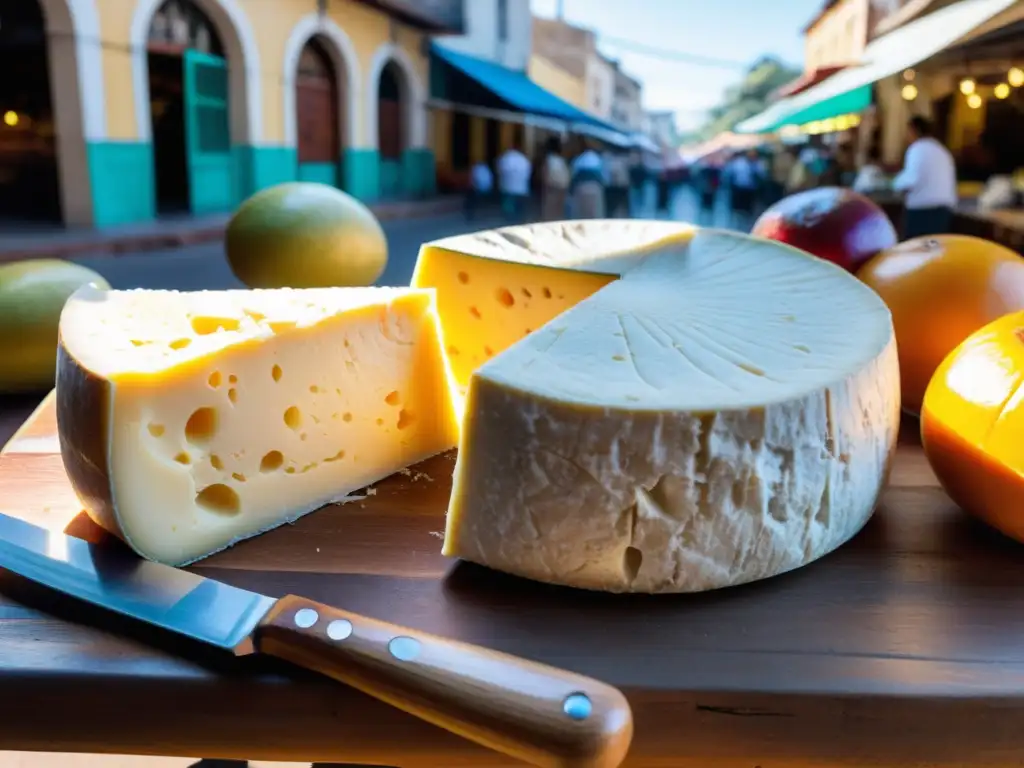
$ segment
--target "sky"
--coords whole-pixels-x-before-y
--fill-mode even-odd
[[[798,67],[802,63],[803,53],[801,30],[820,8],[823,0],[563,0],[565,21],[595,30],[603,53],[620,61],[625,71],[644,84],[644,108],[675,111],[680,129],[684,131],[698,127],[703,119],[703,111],[718,103],[725,88],[742,78],[742,68],[701,66],[639,53],[602,38],[617,38],[655,49],[666,49],[719,60],[751,63],[763,54],[774,54]],[[555,16],[557,0],[530,0],[535,15],[550,17]]]

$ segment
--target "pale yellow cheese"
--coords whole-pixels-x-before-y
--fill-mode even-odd
[[[613,221],[531,226],[488,231],[451,237],[422,246],[411,283],[415,287],[435,289],[448,359],[458,385],[464,389],[474,369],[611,282],[658,243],[687,236],[690,229],[666,222]]]
[[[458,431],[449,375],[442,356],[432,292],[409,289],[332,289],[205,292],[111,291],[83,288],[68,301],[61,318],[57,382],[58,425],[63,459],[71,482],[91,516],[148,558],[172,564],[184,564],[312,511],[456,444]]]
[[[636,225],[585,222],[516,228],[445,243],[446,252],[462,248],[461,259],[446,254],[451,269],[488,276],[488,285],[518,286],[525,261],[539,253],[531,276],[591,294],[471,372],[443,553],[537,580],[607,591],[684,592],[712,589],[764,578],[805,565],[849,540],[871,516],[889,469],[898,434],[900,406],[897,356],[890,314],[879,297],[844,270],[784,245],[724,232],[656,228],[644,244]],[[440,275],[419,284],[437,287],[446,344],[459,333],[462,348],[507,342],[496,323],[467,323],[464,308],[489,299],[487,289],[476,296]],[[595,289],[578,281],[590,258],[595,272],[611,263],[622,278]],[[618,226],[642,246],[624,254],[608,231]],[[570,267],[559,278],[541,261]],[[424,248],[423,255],[439,262],[436,248]]]

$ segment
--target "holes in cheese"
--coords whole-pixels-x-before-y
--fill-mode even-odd
[[[216,409],[212,407],[201,407],[192,412],[184,427],[185,438],[190,443],[199,445],[208,443],[214,436],[216,432],[218,419]]]
[[[277,450],[273,450],[266,453],[262,458],[260,464],[260,471],[265,473],[274,471],[281,468],[284,463],[284,457],[282,452]]]
[[[545,224],[460,236],[422,247],[413,285],[435,288],[445,343],[461,352],[448,360],[467,396],[443,553],[540,581],[607,591],[680,592],[706,590],[764,578],[804,565],[836,548],[856,533],[871,515],[895,449],[900,414],[899,381],[891,317],[880,298],[851,274],[779,243],[662,222],[612,221]],[[472,309],[513,286],[524,298],[469,319]]]
[[[285,410],[283,417],[284,423],[293,431],[298,430],[302,424],[302,414],[300,409],[296,406],[292,405]]]
[[[191,324],[193,332],[199,335],[206,335],[222,331],[236,331],[239,329],[241,322],[238,318],[226,317],[195,316],[191,318]]]
[[[222,515],[237,515],[241,510],[241,501],[237,492],[227,484],[217,483],[205,488],[197,494],[196,499],[197,506],[207,511]]]
[[[56,395],[63,460],[69,477],[88,512],[146,557],[175,565],[187,563],[344,497],[401,469],[454,446],[459,431],[450,378],[444,362],[433,292],[413,289],[332,289],[216,292],[102,291],[89,287],[73,295],[62,312]]]

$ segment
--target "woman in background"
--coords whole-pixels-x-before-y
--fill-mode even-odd
[[[543,161],[541,165],[541,218],[545,221],[556,221],[566,218],[566,210],[568,191],[571,179],[568,165],[562,154],[562,142],[558,136],[551,136],[546,143]]]

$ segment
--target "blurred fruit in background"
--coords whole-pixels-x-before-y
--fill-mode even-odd
[[[895,245],[898,240],[896,231],[885,212],[867,197],[847,189],[832,187],[820,187],[791,195],[770,206],[755,222],[752,234],[786,243],[852,271],[881,251]]]
[[[103,277],[89,269],[70,262],[54,259],[42,259],[15,262],[0,266],[0,392],[49,391],[55,384],[56,356],[59,317],[66,301],[80,286],[93,283],[102,288],[110,288]]]
[[[327,185],[303,182],[283,184],[260,191],[243,203],[229,222],[225,243],[227,258],[233,273],[250,288],[304,288],[373,285],[386,268],[388,254],[386,237],[380,224],[368,207],[346,193]]]
[[[899,353],[903,408],[913,413],[919,412],[928,383],[943,359],[970,335],[992,321],[1008,313],[1024,309],[1024,259],[1005,247],[983,239],[959,235],[944,235],[909,240],[883,252],[863,266],[856,274],[882,297],[892,313]]]
[[[1024,312],[1009,314],[973,333],[941,363],[926,391],[921,411],[921,433],[925,454],[944,489],[959,506],[1014,539],[1024,542],[1024,445],[1021,440],[1024,426]]]

